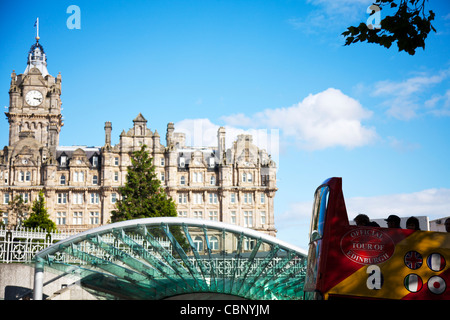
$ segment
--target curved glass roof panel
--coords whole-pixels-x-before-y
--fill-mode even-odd
[[[262,300],[290,300],[303,298],[303,287],[307,254],[304,250],[254,230],[209,220],[165,217],[131,220],[108,225],[93,229],[68,238],[38,253],[35,258],[47,267],[79,278],[81,285],[95,295],[110,299],[160,299],[194,293],[213,293],[226,294],[247,299]]]

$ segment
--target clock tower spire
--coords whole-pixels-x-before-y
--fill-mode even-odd
[[[59,74],[55,77],[51,76],[47,69],[47,57],[43,47],[39,42],[39,20],[37,20],[35,26],[37,26],[36,41],[31,47],[27,57],[27,66],[23,74],[16,75],[15,71],[12,72],[10,88],[9,92],[10,100],[8,112],[5,113],[9,122],[9,146],[12,147],[18,143],[23,137],[34,138],[41,147],[48,151],[47,156],[56,156],[56,148],[59,143],[59,136],[60,130],[63,125],[61,111],[61,75]]]

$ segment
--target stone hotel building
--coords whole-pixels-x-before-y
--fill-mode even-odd
[[[10,101],[6,115],[9,125],[9,142],[0,153],[0,213],[3,223],[10,226],[19,224],[24,217],[19,217],[11,210],[9,202],[18,195],[30,203],[35,200],[40,190],[44,191],[48,213],[60,230],[80,231],[110,223],[111,212],[120,196],[117,188],[125,183],[131,153],[146,145],[151,155],[159,177],[168,194],[175,200],[179,217],[210,219],[252,228],[276,236],[274,222],[274,198],[276,191],[276,165],[267,153],[253,144],[251,135],[239,135],[230,148],[225,148],[225,128],[219,128],[217,135],[217,147],[194,147],[186,146],[184,133],[175,132],[174,123],[168,123],[164,146],[157,131],[151,131],[143,114],[137,115],[130,130],[120,133],[120,143],[111,145],[112,123],[105,122],[105,142],[103,146],[59,146],[59,135],[63,126],[61,110],[61,73],[54,77],[47,72],[47,57],[38,38],[29,51],[26,69],[21,75],[12,71],[9,91]]]

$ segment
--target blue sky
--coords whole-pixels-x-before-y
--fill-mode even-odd
[[[13,1],[0,3],[0,51],[0,102],[5,112],[9,102],[8,91],[12,69],[19,74],[25,70],[27,53],[35,38],[34,20],[39,17],[41,42],[47,54],[49,72],[55,76],[61,71],[64,125],[60,135],[60,145],[104,145],[104,121],[112,121],[112,141],[118,143],[121,130],[128,130],[139,111],[146,117],[150,129],[158,131],[164,144],[167,122],[174,122],[177,130],[191,130],[194,123],[202,134],[200,143],[213,144],[217,127],[225,126],[229,135],[245,131],[256,133],[260,144],[268,148],[278,163],[277,182],[279,190],[275,199],[275,222],[280,239],[306,248],[314,189],[325,179],[332,176],[341,176],[350,219],[360,212],[382,219],[392,213],[402,216],[425,215],[432,219],[450,215],[450,128],[450,5],[447,1],[430,0],[427,5],[436,12],[435,26],[438,32],[429,35],[425,50],[418,49],[414,57],[398,51],[395,44],[389,50],[376,45],[362,44],[343,46],[344,41],[340,34],[349,26],[368,21],[366,10],[372,1],[361,0],[187,1]],[[69,29],[66,23],[71,14],[66,11],[71,4],[81,9],[81,29]],[[8,124],[5,118],[0,123],[0,145],[8,145]]]

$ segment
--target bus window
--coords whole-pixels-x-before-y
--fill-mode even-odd
[[[311,242],[322,238],[327,206],[327,203],[329,191],[329,186],[324,186],[320,187],[316,190],[315,196],[310,233],[310,240]]]
[[[328,186],[322,186],[316,190],[312,216],[308,257],[308,263],[304,289],[305,291],[305,298],[310,299],[317,299],[316,293],[314,291],[316,284],[320,259],[321,240],[323,236],[324,226],[327,207],[328,202],[329,188]]]

